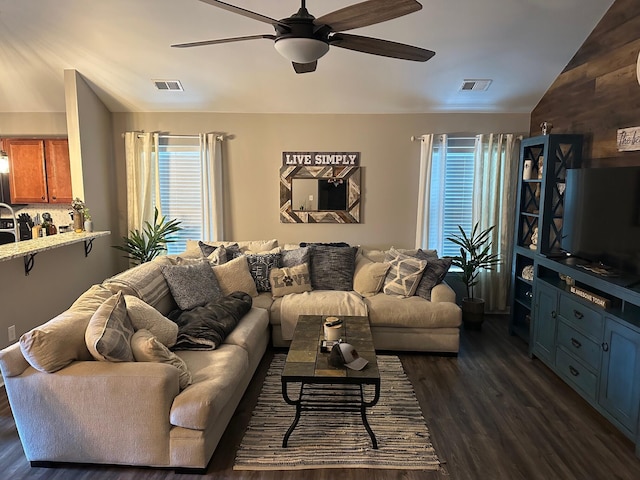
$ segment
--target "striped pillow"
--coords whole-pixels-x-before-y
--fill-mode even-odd
[[[170,292],[169,287],[162,273],[162,268],[167,265],[171,265],[171,261],[166,257],[158,257],[157,259],[134,267],[104,281],[103,285],[109,289],[114,294],[121,290],[126,295],[132,295],[138,297],[146,303],[161,311],[165,310],[159,307],[167,297],[172,298]]]

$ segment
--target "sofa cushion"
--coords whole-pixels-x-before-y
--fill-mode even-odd
[[[309,272],[307,264],[301,264],[296,266],[291,267],[275,268],[271,270],[270,275],[271,292],[274,298],[283,296],[289,294],[306,292],[312,290]]]
[[[452,263],[452,258],[434,258],[432,257],[427,259],[427,264],[417,288],[415,294],[427,300],[431,300],[431,292],[434,287],[443,281]],[[420,258],[420,251],[418,254],[418,258]]]
[[[370,324],[372,328],[377,327],[422,328],[455,328],[461,325],[461,310],[455,303],[447,302],[431,302],[416,296],[403,298],[380,293],[364,299],[368,307]]]
[[[134,332],[133,327],[127,313],[126,304],[122,292],[118,292],[101,305],[91,318],[85,332],[85,340],[88,348],[94,359],[101,361],[110,361],[114,362],[133,361],[134,359],[130,343],[131,338]]]
[[[172,294],[178,306],[182,310],[188,310],[217,300],[222,297],[221,288],[214,273],[208,261],[204,259],[196,263],[180,265],[171,265],[165,266],[162,270],[162,274],[166,279]]]
[[[383,292],[388,295],[397,295],[405,297],[413,296],[416,290],[425,268],[426,268],[427,262],[401,253],[391,248],[386,257],[386,261],[391,264],[388,272],[386,275],[383,288]]]
[[[281,254],[280,267],[291,267],[305,263],[309,263],[309,255],[310,255],[308,247],[300,247],[295,249],[287,250],[282,250]]]
[[[186,364],[182,359],[172,352],[152,333],[148,330],[144,329],[140,329],[134,333],[131,339],[131,346],[134,358],[139,362],[145,362],[166,363],[175,366],[180,372],[179,376],[180,388],[182,390],[192,383],[191,375]]]
[[[253,297],[258,295],[255,283],[251,275],[246,257],[242,256],[232,259],[225,264],[212,267],[216,277],[224,295],[228,295],[235,291],[241,291],[246,293]]]
[[[226,338],[224,343],[240,346],[248,352],[250,357],[256,356],[264,342],[264,337],[269,335],[269,315],[264,309],[258,308],[251,308],[247,314],[243,316],[233,330]]]
[[[154,308],[147,304],[137,297],[129,295],[124,296],[128,315],[135,331],[145,329],[155,336],[165,346],[170,347],[174,345],[177,339],[178,327],[176,323],[170,320],[160,313]]]
[[[175,426],[196,430],[204,430],[210,425],[216,422],[220,413],[224,409],[237,388],[238,379],[245,375],[249,367],[249,357],[247,352],[240,346],[225,343],[215,350],[211,351],[181,351],[176,354],[185,361],[192,376],[192,384],[175,397],[170,414],[170,423]]]
[[[310,267],[311,285],[314,290],[332,290],[349,291],[353,290],[353,276],[355,268],[355,258],[358,247],[314,245],[310,247]]]
[[[24,333],[19,340],[20,349],[24,357],[32,367],[42,372],[53,373],[65,367],[74,361],[81,361],[94,360],[87,347],[85,340],[85,332],[92,313],[88,313],[83,310],[75,310],[69,309],[44,324]]]
[[[356,265],[354,274],[353,289],[361,295],[366,297],[376,294],[382,289],[386,275],[391,265],[385,262],[374,262],[363,256],[359,256]]]
[[[167,265],[172,265],[171,259],[161,255],[152,261],[138,265],[104,281],[103,285],[109,289],[114,294],[121,290],[124,294],[136,296],[155,308],[162,312],[167,312],[173,302],[173,298],[169,291],[169,287],[162,273],[162,268]]]

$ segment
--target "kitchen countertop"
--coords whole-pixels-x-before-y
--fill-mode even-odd
[[[35,239],[0,245],[0,262],[28,256],[41,252],[55,249],[60,247],[85,241],[86,242],[92,241],[95,238],[111,235],[111,231],[97,231],[95,232],[84,232],[80,233],[70,232],[43,237]]]

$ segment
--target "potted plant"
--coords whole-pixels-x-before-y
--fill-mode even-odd
[[[153,225],[146,221],[142,233],[137,229],[130,232],[129,237],[122,237],[124,245],[117,245],[112,247],[127,253],[125,257],[131,260],[134,265],[136,265],[150,261],[161,253],[166,250],[167,243],[174,242],[168,236],[181,230],[180,222],[175,219],[168,221],[164,215],[159,220],[159,213],[157,208],[155,208]]]
[[[460,246],[460,255],[452,257],[452,264],[461,269],[460,277],[466,288],[467,297],[462,298],[462,308],[464,327],[472,329],[480,329],[484,318],[484,312],[485,300],[474,296],[474,287],[478,282],[478,277],[481,269],[491,270],[501,262],[497,254],[490,253],[491,247],[490,235],[495,225],[479,232],[479,226],[477,222],[473,228],[471,234],[467,235],[461,226],[457,226],[461,232],[446,239]]]

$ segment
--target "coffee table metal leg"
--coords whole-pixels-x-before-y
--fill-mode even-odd
[[[367,418],[366,411],[367,406],[372,406],[376,404],[379,398],[379,388],[376,388],[376,392],[375,399],[371,402],[367,403],[364,399],[364,390],[362,385],[360,386],[361,400],[361,415],[363,424],[371,439],[373,449],[378,449],[377,440],[374,433],[371,428]]]
[[[302,390],[304,386],[304,382],[300,387],[300,391],[298,395],[298,399],[294,400],[289,397],[287,388],[289,383],[282,381],[282,394],[284,399],[287,404],[294,405],[296,406],[296,414],[294,419],[291,425],[285,434],[283,439],[282,448],[287,448],[289,438],[293,431],[296,427],[300,419],[301,413],[301,404]]]
[[[288,440],[293,431],[296,427],[299,421],[301,414],[301,408],[299,402],[296,406],[296,414],[294,419],[291,425],[287,431],[283,439],[282,446],[282,448],[287,448],[288,444]]]

